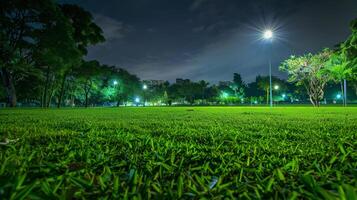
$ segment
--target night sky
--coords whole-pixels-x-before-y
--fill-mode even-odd
[[[90,48],[87,59],[96,59],[104,64],[115,65],[137,75],[143,80],[150,79],[173,81],[177,78],[188,78],[194,80],[207,80],[214,83],[221,80],[231,80],[234,72],[241,73],[246,82],[252,81],[259,74],[264,75],[268,73],[268,55],[271,53],[273,62],[273,75],[285,77],[284,73],[278,71],[279,63],[292,54],[298,55],[308,52],[315,52],[327,47],[331,47],[346,39],[349,34],[349,22],[357,16],[357,0],[212,0],[106,0],[102,1],[94,0],[68,0],[63,2],[78,4],[91,12],[96,22],[103,30],[107,40],[106,42]],[[270,27],[275,30],[276,34],[271,52],[269,51],[268,44],[261,39],[261,31]]]

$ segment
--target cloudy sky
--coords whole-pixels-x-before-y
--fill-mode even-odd
[[[103,63],[127,69],[128,71],[137,75],[142,79],[153,79],[173,81],[177,78],[188,78],[194,80],[204,79],[214,83],[220,80],[231,80],[234,72],[240,73],[246,82],[252,81],[259,74],[263,75],[268,73],[268,56],[272,55],[273,67],[273,74],[281,77],[285,75],[278,70],[279,63],[292,54],[299,55],[310,51],[315,52],[326,47],[331,47],[346,39],[350,32],[348,27],[351,20],[357,17],[357,0],[230,0],[107,0],[103,1],[93,0],[65,0],[65,2],[78,4],[91,12],[96,22],[103,30],[106,37],[106,42],[90,48],[87,59],[96,59]],[[266,28],[274,28],[276,36],[270,49],[269,44],[261,40],[261,32]]]

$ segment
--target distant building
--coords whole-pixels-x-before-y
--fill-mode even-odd
[[[218,85],[221,86],[228,87],[232,85],[232,81],[220,81]]]
[[[166,82],[163,80],[143,80],[142,82],[148,86],[149,87],[153,87],[162,85]]]
[[[188,79],[177,78],[176,80],[176,84],[179,84],[190,83],[190,80]]]

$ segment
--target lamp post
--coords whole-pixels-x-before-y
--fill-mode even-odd
[[[274,85],[274,90],[277,90],[275,91],[279,90],[280,86],[279,88],[279,85]],[[276,101],[276,105],[278,102],[279,101]],[[272,96],[273,96],[273,95],[272,94]]]
[[[346,107],[347,105],[347,83],[346,79],[343,79],[343,97],[344,95],[343,99],[344,97],[344,103],[346,104],[342,105]]]
[[[270,102],[270,107],[273,107],[273,101],[272,97],[273,99],[272,90],[272,71],[271,67],[272,69],[271,62],[271,50],[270,48],[269,57],[269,86]],[[268,29],[269,30],[265,30],[263,34],[263,38],[268,41],[272,42],[273,34],[272,30]],[[271,49],[271,46],[270,47]]]
[[[136,96],[135,101],[137,107],[140,102],[140,98],[138,97],[137,97]]]
[[[148,88],[146,84],[145,83],[142,87],[144,95],[143,93],[144,100],[143,98],[144,103],[143,101],[143,106],[145,107],[146,102],[146,98],[147,94],[146,96],[146,91]]]
[[[117,87],[118,83],[117,79],[116,81],[115,79],[113,82],[115,94],[116,94],[117,102],[117,107],[119,107],[120,101],[119,96],[119,92]]]

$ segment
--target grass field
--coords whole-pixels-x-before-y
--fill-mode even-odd
[[[357,108],[300,108],[296,107],[280,108],[199,107],[155,108],[109,108],[44,110],[38,109],[28,109],[0,110],[0,141],[0,199],[47,199],[80,198],[124,198],[135,199],[160,198],[175,199],[202,198],[213,199],[232,198],[255,199],[287,199],[324,198],[357,199]]]

